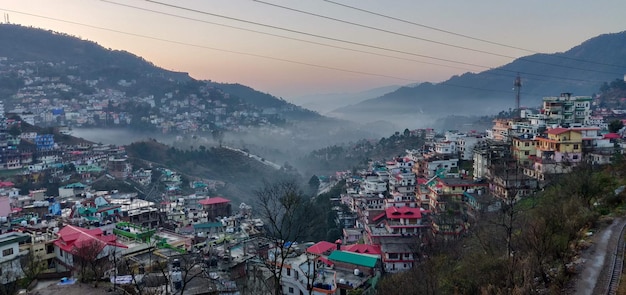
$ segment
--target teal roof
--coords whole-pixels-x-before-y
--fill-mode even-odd
[[[207,187],[207,184],[206,184],[202,182],[194,182],[193,184],[194,188],[202,188]]]
[[[70,184],[69,184],[64,187],[66,188],[83,188],[87,187],[83,184],[79,182],[74,183]]]
[[[223,224],[220,222],[211,222],[209,223],[204,223],[194,224],[193,226],[194,230],[199,229],[203,229],[214,228],[223,227]]]
[[[102,168],[96,165],[80,165],[76,166],[76,171],[83,172],[102,172],[103,170]]]
[[[96,208],[90,208],[92,207],[87,208],[81,207],[78,211],[80,215],[89,214],[94,214],[98,211],[97,210]]]
[[[376,266],[379,257],[373,255],[356,253],[337,250],[334,250],[328,257],[329,260],[337,262],[341,262],[372,268]]]

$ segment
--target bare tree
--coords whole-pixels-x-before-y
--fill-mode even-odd
[[[104,242],[96,240],[88,240],[81,244],[80,246],[73,249],[72,253],[74,261],[79,267],[80,278],[82,282],[95,281],[94,286],[97,287],[99,281],[104,275],[105,270],[110,264],[107,256],[102,256],[101,253],[105,246]]]
[[[175,290],[176,294],[183,295],[186,289],[192,285],[192,281],[203,280],[208,281],[208,277],[202,267],[204,263],[202,255],[198,254],[188,253],[174,256],[170,263],[173,264],[179,265],[178,267],[174,266],[172,268],[172,272],[180,271],[181,278],[180,285],[180,289]],[[201,282],[197,285],[207,286],[206,282]],[[176,282],[172,277],[172,281]]]
[[[260,214],[266,224],[267,237],[274,247],[268,254],[265,265],[270,271],[272,276],[274,291],[276,295],[282,294],[282,288],[280,283],[282,278],[282,267],[289,255],[293,250],[294,243],[301,240],[309,235],[316,218],[312,213],[315,210],[307,210],[311,203],[309,198],[304,196],[295,180],[287,180],[270,184],[266,184],[263,188],[254,193],[258,199]]]
[[[41,255],[34,254],[32,250],[26,255],[21,257],[21,263],[22,269],[24,273],[24,279],[26,279],[26,283],[28,284],[37,278],[38,275],[43,272],[43,270],[47,267],[46,262],[41,260]]]

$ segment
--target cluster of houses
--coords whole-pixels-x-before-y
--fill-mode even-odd
[[[333,242],[286,242],[289,246],[275,244],[263,238],[263,220],[255,219],[253,207],[242,203],[235,209],[228,198],[208,196],[207,184],[198,181],[189,183],[195,194],[181,195],[179,188],[182,184],[180,174],[163,168],[157,180],[165,189],[165,193],[142,200],[133,194],[92,190],[88,181],[72,183],[59,188],[59,195],[48,195],[45,190],[34,190],[23,196],[11,181],[0,182],[0,245],[2,274],[1,283],[8,283],[24,276],[19,260],[29,252],[41,264],[43,274],[58,274],[66,276],[77,268],[75,260],[76,250],[89,243],[98,245],[99,259],[129,259],[138,265],[141,272],[149,273],[147,259],[155,257],[171,263],[173,258],[192,253],[206,257],[207,282],[198,284],[197,293],[206,292],[206,283],[228,294],[236,288],[235,280],[271,282],[273,275],[267,266],[273,262],[281,277],[280,286],[284,294],[344,294],[357,289],[364,294],[372,294],[381,275],[410,269],[425,258],[419,250],[434,239],[453,240],[465,235],[481,212],[498,210],[504,201],[517,200],[542,188],[553,174],[567,173],[583,160],[595,164],[610,163],[612,156],[625,150],[621,133],[609,133],[592,118],[590,98],[565,95],[544,98],[543,107],[536,113],[524,109],[517,118],[496,120],[492,129],[484,133],[472,132],[464,133],[449,131],[439,135],[432,129],[414,131],[425,135],[426,145],[407,150],[405,155],[381,162],[370,162],[369,168],[354,174],[347,172],[338,173],[337,178],[346,179],[347,191],[336,200],[337,222],[343,226],[343,238]],[[68,161],[87,181],[92,172],[106,169],[111,177],[129,178],[148,186],[154,181],[151,170],[142,169],[134,171],[126,164],[123,148],[107,146],[77,146],[69,150],[43,140],[38,144],[52,147],[40,149],[58,156],[58,161]],[[172,288],[180,287],[180,270],[170,271]],[[278,263],[276,257],[284,254],[286,258]]]
[[[138,87],[135,80],[119,80],[112,83],[107,76],[94,79],[86,79],[73,73],[78,71],[75,66],[69,66],[62,62],[57,63],[36,61],[19,62],[0,57],[0,74],[17,74],[16,78],[24,83],[14,96],[14,102],[9,112],[20,115],[24,121],[32,125],[45,126],[55,126],[62,125],[79,127],[84,126],[108,127],[134,125],[153,128],[166,133],[174,132],[179,133],[210,131],[217,127],[223,130],[238,130],[253,126],[269,126],[279,111],[275,108],[257,109],[249,105],[234,102],[227,94],[209,84],[201,86],[193,93],[183,96],[178,91],[165,93],[160,97],[150,94],[140,96],[128,94],[134,87]],[[150,109],[152,114],[137,115],[136,110],[142,108]],[[59,73],[55,76],[49,76],[50,72]]]
[[[623,129],[618,133],[610,133],[606,130],[607,124],[598,124],[598,119],[592,114],[592,99],[565,93],[559,96],[544,98],[540,111],[522,110],[517,118],[495,120],[492,128],[483,133],[472,132],[464,133],[449,131],[438,135],[431,129],[415,131],[423,134],[427,141],[425,146],[406,151],[406,155],[384,162],[371,162],[369,168],[356,174],[338,173],[337,177],[347,180],[348,190],[338,201],[348,206],[351,210],[338,212],[338,221],[344,226],[341,250],[357,244],[368,248],[367,254],[376,255],[380,260],[380,272],[395,272],[411,269],[420,259],[420,248],[433,239],[453,240],[464,235],[482,211],[497,211],[504,201],[516,201],[541,189],[551,179],[550,175],[568,173],[582,161],[596,165],[609,164],[616,154],[623,154],[626,147],[622,141]]]
[[[154,202],[137,198],[136,194],[123,194],[113,191],[96,191],[80,183],[75,183],[61,187],[59,196],[48,196],[45,190],[31,191],[28,196],[20,196],[10,182],[2,182],[0,190],[0,246],[2,252],[0,266],[3,270],[2,284],[10,283],[24,276],[24,260],[27,255],[39,266],[38,278],[71,277],[79,268],[76,258],[81,248],[96,245],[97,258],[108,262],[107,274],[111,275],[116,268],[112,261],[129,260],[140,270],[133,274],[118,274],[122,277],[132,275],[142,276],[148,274],[150,265],[157,261],[169,263],[182,255],[213,255],[215,271],[221,270],[220,280],[210,281],[225,293],[232,292],[236,285],[232,279],[241,277],[246,260],[254,256],[255,249],[242,250],[241,243],[251,243],[262,234],[263,221],[251,217],[252,208],[244,203],[234,209],[230,200],[220,197],[211,197],[193,194],[166,201]],[[177,276],[173,275],[170,280],[172,291],[181,286]],[[200,293],[207,286],[199,284],[196,289],[189,289],[190,294]]]

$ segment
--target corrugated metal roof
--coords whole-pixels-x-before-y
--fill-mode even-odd
[[[372,255],[355,253],[335,250],[328,257],[329,260],[337,262],[342,262],[362,266],[368,267],[372,268],[376,266],[378,259],[378,257]]]

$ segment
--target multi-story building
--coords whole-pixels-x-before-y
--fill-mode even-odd
[[[510,130],[513,128],[510,124],[510,120],[508,119],[496,119],[492,128],[493,129],[487,130],[487,137],[490,139],[497,141],[507,141],[510,135]]]
[[[108,167],[108,173],[114,177],[117,178],[121,179],[125,179],[131,175],[132,171],[132,167],[127,158],[113,158],[109,160]]]
[[[2,271],[2,276],[0,276],[0,284],[6,284],[14,282],[24,276],[24,274],[20,260],[20,257],[28,254],[28,251],[20,251],[19,244],[27,241],[29,237],[27,234],[15,232],[10,232],[5,234],[0,235],[0,268]]]
[[[232,211],[231,207],[230,200],[220,197],[211,197],[197,202],[204,207],[203,208],[207,214],[207,218],[209,222],[217,220],[220,217],[227,217],[231,215]]]
[[[323,249],[315,245],[308,248],[306,253],[298,253],[299,249],[289,249],[295,253],[289,256],[279,268],[282,273],[281,280],[282,294],[309,294],[322,295],[331,294],[336,295],[347,294],[354,290],[362,294],[374,294],[376,283],[381,274],[380,256],[334,249],[335,245],[325,242]],[[268,255],[271,262],[277,250],[270,250]],[[340,247],[339,243],[336,247]]]
[[[536,147],[538,143],[533,134],[521,134],[523,135],[512,137],[512,153],[514,158],[522,165],[530,165],[531,163],[530,157],[536,155]]]
[[[457,138],[457,143],[459,155],[461,160],[467,161],[471,161],[473,158],[473,149],[480,141],[484,140],[483,136],[479,135],[469,135]]]
[[[473,178],[476,180],[485,179],[489,179],[489,169],[494,166],[498,165],[503,162],[507,161],[510,156],[510,144],[506,142],[490,140],[486,140],[476,145],[474,149],[473,162]]]
[[[544,180],[546,174],[554,174],[567,173],[578,163],[582,160],[582,138],[581,131],[569,128],[558,127],[549,129],[546,137],[537,137],[538,144],[536,156],[531,158],[534,160],[534,167],[525,170],[525,174],[529,176],[540,180]]]
[[[572,96],[571,93],[563,93],[559,96],[555,97],[543,97],[543,106],[542,111],[546,118],[546,123],[549,125],[566,125],[577,123],[586,125],[590,124],[591,114],[591,106],[592,98],[588,96]]]

